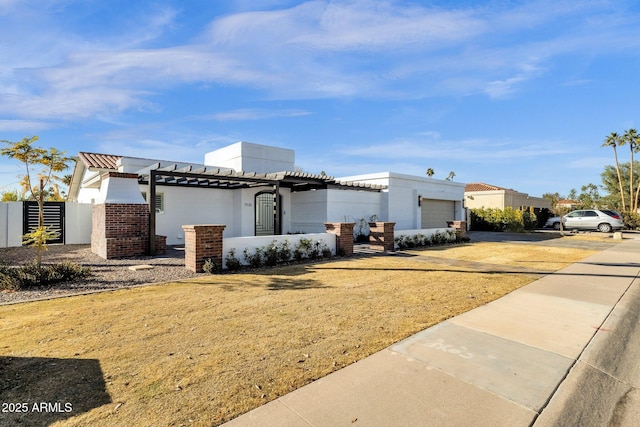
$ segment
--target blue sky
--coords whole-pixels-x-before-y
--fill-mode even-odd
[[[423,175],[428,167],[435,170],[434,178],[445,179],[451,170],[458,182],[484,182],[537,195],[556,191],[562,194],[591,182],[599,184],[604,165],[613,163],[612,150],[599,147],[608,133],[640,126],[640,6],[632,0],[438,1],[345,0],[341,1],[230,0],[226,1],[0,0],[0,139],[15,140],[38,134],[40,145],[65,150],[71,156],[83,151],[203,163],[204,153],[241,140],[295,149],[297,166],[307,172],[339,176],[386,171]],[[22,170],[17,162],[0,157],[0,192],[12,188]],[[621,160],[628,160],[626,150],[621,152]]]

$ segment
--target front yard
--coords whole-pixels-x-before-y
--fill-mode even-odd
[[[280,267],[256,273],[207,276],[187,281],[43,301],[0,306],[0,402],[27,405],[6,407],[13,410],[0,412],[0,425],[11,425],[21,420],[23,425],[38,425],[58,419],[58,425],[217,425],[365,357],[434,324],[498,298],[536,279],[541,272],[555,270],[594,253],[590,250],[545,245],[486,242],[403,252],[397,255],[364,257],[313,264]],[[42,401],[51,403],[47,411],[39,411]]]

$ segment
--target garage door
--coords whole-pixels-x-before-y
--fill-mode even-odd
[[[447,227],[447,221],[451,221],[455,219],[455,201],[448,201],[428,199],[421,199],[421,228],[442,228]]]

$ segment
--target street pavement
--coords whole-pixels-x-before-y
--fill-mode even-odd
[[[513,292],[500,299],[436,325],[373,355],[230,421],[226,426],[559,426],[640,426],[640,254],[640,240],[633,235],[621,242]]]

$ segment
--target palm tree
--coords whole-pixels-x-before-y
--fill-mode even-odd
[[[452,171],[450,171],[448,177],[445,179],[448,181],[452,181],[455,176],[455,173]]]
[[[433,169],[432,168],[428,168],[426,171],[426,175],[430,177],[432,177],[434,174],[435,173]]]
[[[638,151],[638,149],[640,142],[640,136],[635,129],[631,128],[625,132],[622,138],[625,143],[629,144],[630,152],[630,179],[629,184],[630,210],[633,212],[637,212],[638,207],[638,203],[637,199],[634,200],[633,182],[634,176],[634,161],[633,157],[634,153]]]
[[[608,146],[613,148],[616,169],[620,191],[622,203],[622,210],[626,211],[625,197],[624,197],[622,180],[618,160],[616,147],[619,145],[623,145],[621,138],[616,132],[612,132],[606,137],[602,147]]]

